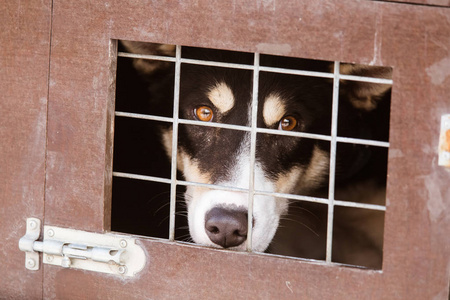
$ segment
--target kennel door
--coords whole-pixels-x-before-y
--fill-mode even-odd
[[[278,299],[446,299],[448,292],[448,269],[450,253],[448,247],[449,217],[449,173],[437,164],[437,153],[440,116],[450,111],[450,78],[448,71],[450,42],[449,9],[373,1],[334,0],[324,1],[207,1],[87,1],[54,0],[50,68],[45,205],[45,225],[102,233],[110,231],[111,217],[112,168],[117,40],[128,40],[223,49],[336,61],[389,66],[394,69],[392,103],[388,185],[384,245],[383,270],[366,270],[335,265],[241,252],[222,251],[137,236],[137,243],[144,248],[147,259],[145,268],[134,277],[128,278],[48,265],[44,266],[44,298],[84,299],[207,298],[250,299],[255,298]]]
[[[25,268],[25,254],[18,250],[18,239],[25,234],[26,219],[32,216],[42,220],[44,215],[45,156],[47,109],[51,14],[51,0],[42,1],[1,1],[0,6],[0,41],[1,45],[0,56],[0,205],[0,235],[2,239],[0,247],[0,299],[38,299],[42,297],[43,270],[31,272]],[[39,264],[35,261],[30,261],[28,265]]]

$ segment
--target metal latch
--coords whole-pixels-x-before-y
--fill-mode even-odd
[[[450,167],[450,114],[442,115],[441,122],[440,140],[439,145],[439,159],[438,164],[441,166]]]
[[[146,262],[146,258],[144,250],[136,244],[135,239],[114,234],[100,234],[71,229],[62,228],[51,226],[44,226],[44,234],[43,241],[38,241],[41,234],[41,223],[39,219],[35,218],[27,218],[26,234],[19,240],[19,249],[26,252],[25,266],[28,270],[39,270],[39,252],[43,252],[43,262],[47,264],[56,265],[68,268],[73,268],[127,276],[133,276],[143,269]]]

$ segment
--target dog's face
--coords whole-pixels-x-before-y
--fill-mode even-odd
[[[233,191],[188,185],[185,195],[188,212],[189,230],[194,242],[205,245],[240,250],[246,250],[249,196],[245,190],[249,188],[251,173],[254,169],[254,191],[297,194],[305,195],[328,184],[329,173],[330,147],[329,142],[313,139],[262,133],[256,133],[255,165],[251,167],[251,131],[204,126],[180,124],[178,128],[177,166],[187,181],[245,189]],[[331,135],[332,80],[311,77],[260,72],[258,86],[257,127],[281,131],[304,132]],[[230,124],[250,127],[252,122],[253,72],[246,70],[183,64],[181,68],[179,118],[210,123]],[[278,228],[280,217],[288,211],[288,199],[257,193],[253,198],[252,250],[263,252],[269,246]],[[376,96],[384,94],[389,87],[374,88],[363,84],[352,88],[353,93],[341,93],[342,100],[347,102],[340,114],[345,114],[345,108],[353,112],[359,110],[370,110],[376,107]],[[169,156],[172,152],[172,127],[161,128],[163,144]],[[153,65],[146,66],[140,59],[136,67],[145,73],[153,72]],[[340,128],[346,128],[345,117],[339,124]],[[127,44],[128,48],[133,52],[133,44]],[[349,75],[354,69],[343,70]],[[150,54],[159,49],[151,48]],[[169,95],[167,101],[173,101]],[[143,70],[142,65],[150,71]]]
[[[188,181],[248,189],[251,169],[250,162],[250,152],[251,136],[250,132],[212,127],[188,125],[180,125],[178,139],[178,167]],[[283,131],[302,131],[329,134],[330,128],[331,87],[322,79],[318,79],[261,72],[257,124],[259,128],[268,128]],[[252,73],[248,71],[222,68],[187,65],[181,70],[180,117],[185,119],[247,126],[251,126]],[[328,176],[329,157],[326,143],[320,143],[314,140],[269,134],[258,134],[256,138],[256,161],[254,169],[254,187],[256,191],[287,193],[304,193],[321,185]],[[211,189],[195,186],[188,186],[185,196],[188,208],[188,217],[190,233],[196,243],[242,250],[246,248],[248,193]],[[287,199],[257,194],[253,199],[253,233],[252,248],[256,251],[264,251],[271,241],[278,227],[280,216],[286,212],[288,204]],[[171,152],[172,130],[164,130],[164,144],[169,153]]]

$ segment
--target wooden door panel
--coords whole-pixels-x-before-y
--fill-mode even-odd
[[[135,278],[123,280],[117,277],[49,266],[45,268],[44,295],[48,298],[118,298],[231,298],[343,298],[416,299],[445,298],[448,292],[448,266],[450,254],[447,245],[450,221],[447,217],[450,197],[447,185],[450,174],[436,163],[440,116],[450,111],[450,78],[447,71],[450,41],[449,9],[370,1],[331,0],[324,2],[309,1],[257,2],[240,1],[215,3],[210,1],[137,3],[133,1],[102,2],[55,0],[53,28],[49,102],[46,205],[46,224],[98,232],[109,231],[110,214],[115,63],[115,39],[122,39],[227,49],[328,60],[390,66],[394,68],[392,102],[388,184],[383,271],[369,271],[288,259],[206,249],[143,238],[139,240],[146,250],[148,260],[146,268]]]
[[[27,217],[34,217],[43,220],[44,210],[45,159],[49,59],[51,18],[51,0],[18,2],[14,1],[5,1],[0,4],[0,42],[2,46],[0,52],[0,206],[0,235],[2,239],[0,246],[0,271],[2,275],[0,286],[0,298],[23,299],[38,299],[42,297],[42,268],[38,271],[28,271],[25,267],[25,253],[18,250],[18,240],[25,234]]]

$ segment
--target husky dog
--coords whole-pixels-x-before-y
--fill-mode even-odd
[[[254,169],[254,190],[259,191],[312,196],[328,198],[330,154],[330,141],[264,133],[257,133],[254,168],[250,164],[251,133],[247,131],[205,126],[180,124],[178,128],[177,167],[187,181],[245,189],[249,188],[250,171]],[[301,132],[330,135],[331,131],[333,83],[331,79],[266,72],[260,72],[258,86],[257,127],[287,132]],[[181,64],[179,118],[204,122],[252,126],[252,106],[253,72],[248,70],[190,64]],[[327,205],[301,203],[280,197],[258,193],[253,198],[252,250],[259,252],[269,251],[310,258],[324,259],[325,251]],[[245,250],[248,230],[248,193],[239,190],[233,191],[188,185],[185,194],[190,235],[197,244],[236,250]],[[389,85],[349,81],[340,81],[338,135],[358,138],[387,140],[388,130],[377,111],[384,108],[384,119],[389,118]],[[335,196],[347,201],[383,204],[386,172],[380,165],[370,147],[342,143],[338,145]],[[333,261],[380,267],[383,214],[369,212],[358,214],[335,208]],[[172,112],[174,67],[170,63],[155,60],[135,59],[133,63],[137,71],[147,79],[153,105],[158,114],[171,116]],[[216,61],[252,64],[252,55],[185,47],[182,54],[188,57]],[[330,63],[265,56],[261,56],[261,65],[330,72]],[[168,45],[122,42],[126,50],[132,53],[173,56],[176,48]],[[341,74],[390,78],[390,69],[343,64],[340,70]],[[172,152],[172,125],[160,127],[161,139],[169,158]],[[292,221],[301,223],[304,231],[293,235]],[[363,226],[359,226],[361,220],[370,220]],[[352,238],[345,228],[354,231]],[[293,214],[296,208],[301,214]],[[280,223],[285,223],[279,231]]]

